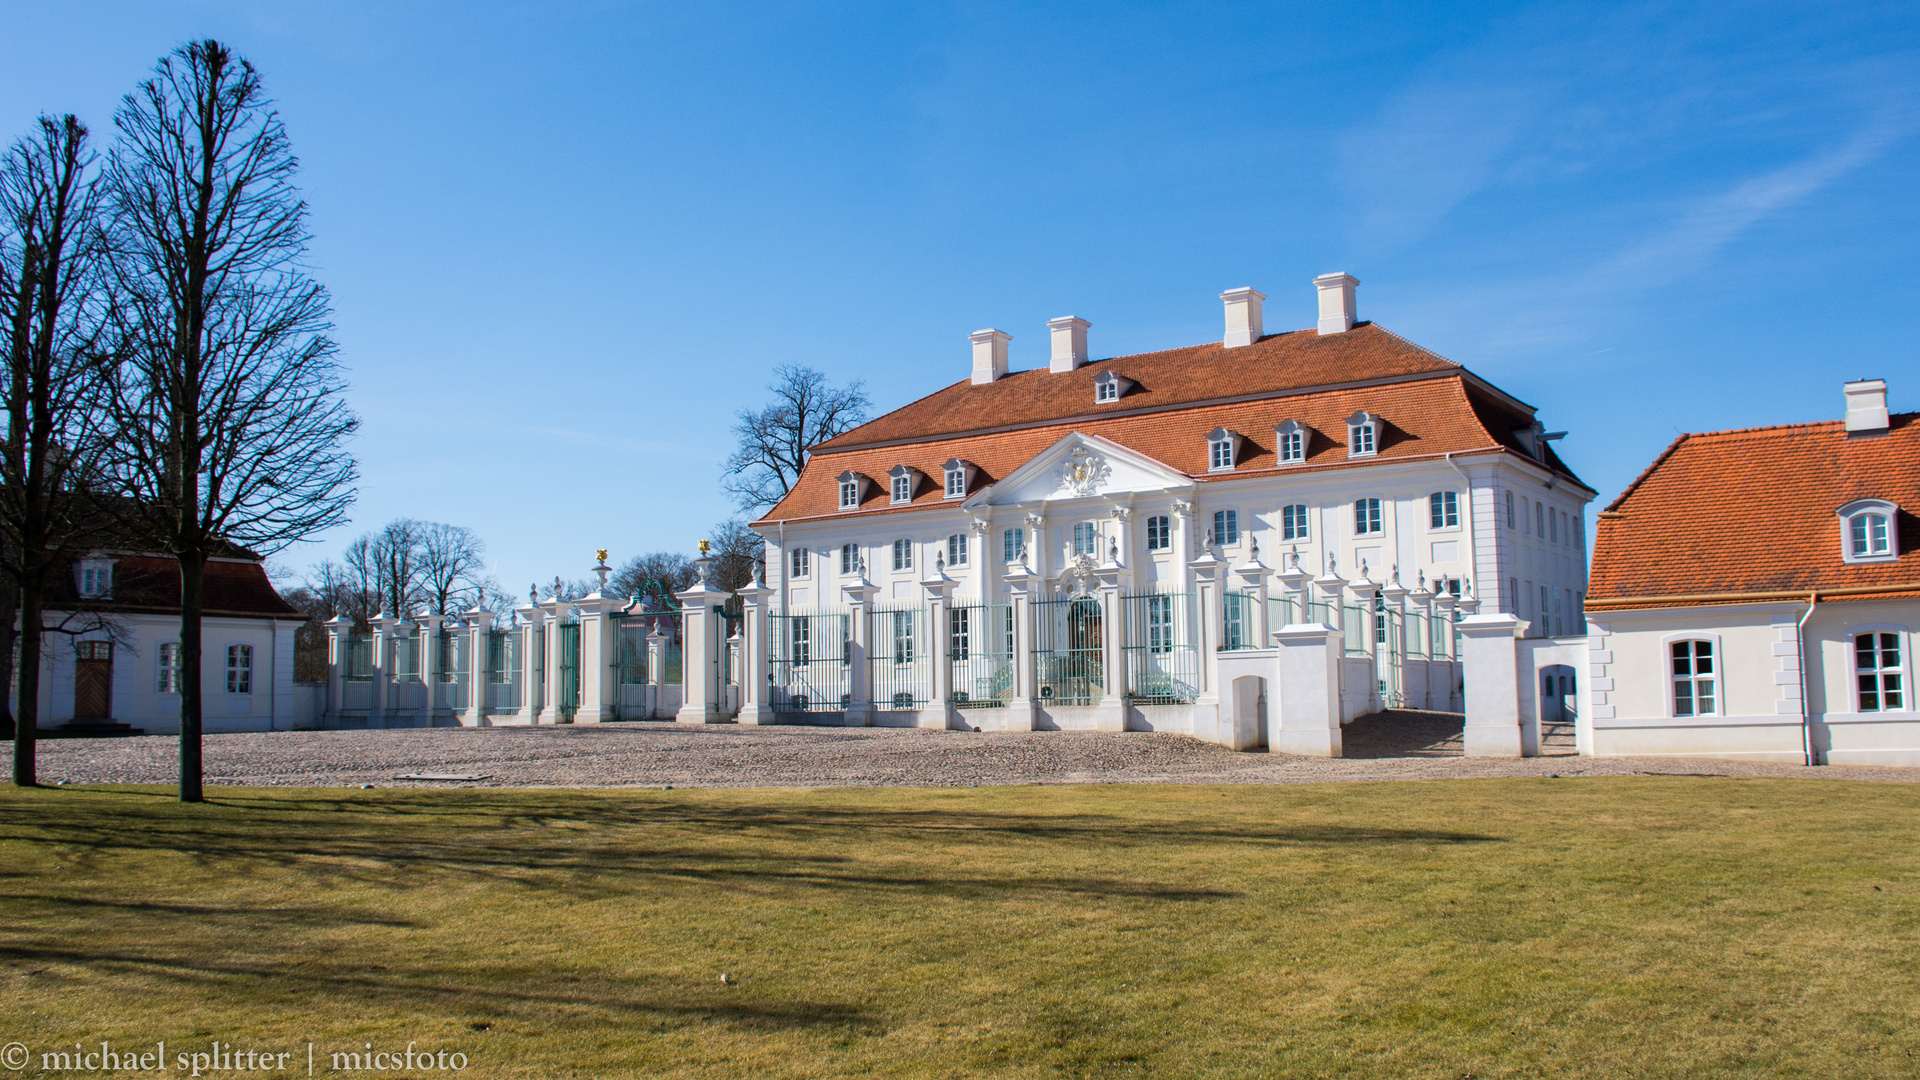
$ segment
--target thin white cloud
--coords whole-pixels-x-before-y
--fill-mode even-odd
[[[1358,206],[1360,223],[1367,231],[1404,240],[1422,234],[1462,202],[1492,182],[1539,107],[1520,86],[1478,85],[1447,86],[1430,83],[1409,89],[1387,104],[1375,121],[1340,137],[1336,149],[1340,183]]]

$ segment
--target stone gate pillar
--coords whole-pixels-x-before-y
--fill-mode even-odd
[[[387,703],[394,677],[393,650],[394,631],[401,623],[400,619],[383,611],[371,620],[373,630],[371,647],[372,679],[368,724],[370,728],[387,726]]]
[[[342,616],[337,615],[325,623],[329,636],[329,668],[327,714],[337,727],[344,702],[344,688],[349,658],[349,638],[352,626],[351,621]]]
[[[740,710],[736,719],[742,724],[767,725],[774,723],[775,718],[770,702],[770,666],[771,644],[767,606],[774,591],[757,576],[751,584],[735,591],[743,606],[741,659],[737,672],[740,688]]]
[[[489,637],[495,613],[477,607],[465,613],[467,632],[470,636],[468,654],[469,706],[462,718],[463,726],[483,726],[488,709],[489,683]]]
[[[929,639],[926,652],[931,668],[931,698],[920,714],[918,726],[942,730],[950,729],[952,716],[952,668],[950,632],[948,614],[956,582],[945,571],[943,562],[937,558],[931,573],[919,583],[924,591],[929,622]]]
[[[626,605],[624,601],[606,597],[597,591],[575,602],[581,613],[580,675],[581,679],[580,703],[575,716],[575,723],[600,723],[613,720],[617,717],[618,677],[615,644],[618,612]]]
[[[863,562],[854,583],[842,587],[848,599],[849,638],[846,648],[849,671],[849,701],[845,709],[843,722],[849,726],[872,726],[875,711],[871,699],[870,628],[868,615],[875,595],[880,590],[867,579]]]
[[[1278,655],[1277,708],[1270,692],[1268,744],[1269,752],[1321,757],[1342,757],[1340,670],[1342,650],[1341,631],[1323,622],[1305,622],[1289,625],[1273,633]]]
[[[1527,625],[1513,614],[1496,613],[1469,616],[1458,625],[1464,637],[1462,662],[1466,674],[1464,748],[1465,756],[1514,757],[1524,756],[1520,720],[1520,678],[1517,640]]]
[[[725,718],[720,697],[720,650],[723,646],[720,630],[725,618],[714,610],[733,594],[711,586],[712,560],[704,555],[695,560],[698,577],[693,587],[675,595],[682,605],[684,701],[675,718],[676,722],[702,724],[721,722]]]
[[[1034,694],[1035,677],[1033,655],[1033,590],[1036,577],[1023,562],[1006,563],[1003,580],[1007,588],[1012,622],[1012,655],[1008,658],[1012,672],[1010,695],[1007,704],[1009,728],[1015,730],[1033,730],[1035,717]]]

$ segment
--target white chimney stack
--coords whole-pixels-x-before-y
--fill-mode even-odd
[[[1318,292],[1319,315],[1318,335],[1338,334],[1351,329],[1356,320],[1356,306],[1355,291],[1359,281],[1342,271],[1318,276],[1313,280]]]
[[[1050,373],[1069,372],[1086,363],[1088,358],[1087,333],[1090,323],[1077,317],[1068,316],[1048,320],[1051,337]]]
[[[1009,334],[990,328],[976,331],[968,335],[972,345],[973,367],[972,382],[975,386],[994,382],[1008,373],[1008,350]]]
[[[1225,322],[1224,347],[1230,348],[1250,345],[1263,337],[1263,322],[1262,305],[1265,295],[1250,287],[1241,287],[1219,294],[1224,306]]]
[[[1850,434],[1875,434],[1887,431],[1890,426],[1885,379],[1852,381],[1843,386],[1846,401],[1845,430]]]

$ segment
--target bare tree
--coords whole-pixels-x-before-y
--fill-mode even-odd
[[[436,614],[447,615],[458,613],[464,603],[469,608],[488,591],[492,581],[484,575],[484,542],[471,528],[429,522],[423,528],[421,536],[420,565],[423,578],[424,603]],[[491,591],[498,593],[497,585]]]
[[[36,784],[36,743],[45,592],[51,572],[66,569],[79,544],[99,540],[97,501],[90,490],[101,446],[101,404],[111,366],[100,348],[107,325],[100,224],[101,188],[88,173],[93,160],[86,127],[71,116],[40,118],[37,134],[15,144],[0,163],[0,314],[6,322],[6,368],[0,375],[0,399],[6,429],[0,447],[0,551],[6,586],[0,600],[0,654],[13,663],[16,601],[18,616],[18,704],[14,727],[13,782],[23,787]]]
[[[716,526],[711,537],[711,556],[714,560],[711,578],[713,587],[731,592],[746,586],[764,573],[765,540],[748,527],[745,521],[735,518]]]
[[[809,448],[864,423],[871,403],[860,380],[838,388],[829,385],[826,376],[815,369],[785,364],[775,369],[775,382],[769,387],[775,401],[759,411],[742,410],[733,429],[739,444],[725,462],[727,474],[721,485],[745,512],[753,512],[772,506],[787,494],[807,460]]]
[[[618,568],[610,577],[608,587],[614,595],[629,597],[647,597],[658,606],[667,598],[690,587],[696,578],[695,568],[688,557],[679,553],[662,551],[634,557]]]
[[[268,554],[343,520],[357,470],[343,443],[359,423],[342,400],[326,290],[305,275],[306,205],[292,184],[298,163],[254,67],[215,40],[189,42],[158,63],[154,76],[125,98],[115,117],[122,136],[110,163],[113,208],[112,253],[129,351],[115,399],[116,477],[146,526],[178,561],[181,579],[181,697],[179,798],[202,800],[202,613],[205,560],[230,544]]]
[[[410,518],[398,518],[388,523],[373,539],[373,548],[378,564],[378,581],[383,609],[390,615],[405,618],[424,597],[424,571],[422,565],[422,551],[427,525]]]

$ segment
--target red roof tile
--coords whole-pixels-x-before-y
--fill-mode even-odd
[[[1602,609],[1607,601],[1640,598],[1846,589],[1920,584],[1920,414],[1895,414],[1886,434],[1848,437],[1842,421],[1683,435],[1667,448],[1600,517],[1596,531],[1588,601]],[[1897,503],[1899,558],[1886,564],[1843,563],[1837,508],[1864,497]]]
[[[48,605],[111,611],[177,613],[180,609],[180,585],[178,563],[170,558],[140,555],[114,555],[112,599],[80,599],[72,571],[63,570],[51,576]],[[208,616],[299,617],[299,613],[276,592],[261,562],[215,559],[206,562],[203,589],[203,611]]]

